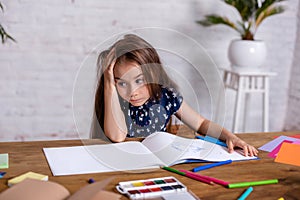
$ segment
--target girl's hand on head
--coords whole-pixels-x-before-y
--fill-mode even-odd
[[[258,150],[254,147],[248,144],[247,143],[236,136],[234,135],[233,135],[226,139],[226,141],[228,148],[229,153],[232,153],[234,151],[234,147],[238,147],[242,149],[244,154],[244,156],[249,156],[247,155],[253,156],[257,156],[258,154]]]
[[[108,52],[105,59],[105,63],[104,65],[106,69],[104,71],[104,75],[105,83],[107,83],[111,85],[115,86],[114,74],[113,72],[116,61],[115,54],[115,50],[112,49],[112,50]]]
[[[114,67],[116,60],[113,60],[107,67],[107,68],[104,72],[104,77],[105,83],[108,83],[110,85],[115,86],[114,73],[113,74]]]

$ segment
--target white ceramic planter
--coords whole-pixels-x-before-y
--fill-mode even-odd
[[[229,46],[228,53],[228,57],[231,63],[232,67],[256,68],[261,67],[264,63],[266,56],[266,46],[264,42],[264,41],[259,40],[255,41],[247,40],[232,40]]]

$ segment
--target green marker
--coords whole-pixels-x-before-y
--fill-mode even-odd
[[[172,172],[185,176],[185,173],[172,168],[164,166],[164,167],[161,168],[164,169],[168,171]]]
[[[228,188],[234,188],[247,187],[260,185],[271,184],[276,184],[278,183],[278,179],[273,179],[269,180],[265,180],[259,181],[248,182],[236,183],[228,184]]]

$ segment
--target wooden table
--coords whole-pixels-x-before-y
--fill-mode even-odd
[[[114,186],[119,182],[140,179],[154,178],[166,176],[173,176],[177,178],[202,200],[231,199],[237,199],[246,188],[229,189],[218,185],[212,186],[160,169],[151,172],[141,173],[116,172],[66,176],[52,176],[51,171],[42,150],[43,147],[60,147],[82,145],[81,140],[62,140],[58,141],[46,141],[24,142],[4,142],[0,143],[0,153],[9,153],[9,169],[1,170],[8,172],[0,181],[0,192],[7,188],[7,180],[11,178],[26,172],[31,171],[48,175],[50,180],[64,185],[72,194],[80,188],[88,184],[87,181],[90,178],[100,181],[113,176],[113,179],[105,190],[117,192]],[[300,167],[279,163],[275,163],[273,159],[268,157],[266,152],[260,152],[259,156],[260,160],[237,162],[203,171],[201,174],[210,176],[227,181],[231,183],[238,182],[262,180],[275,178],[280,179],[279,184],[255,186],[254,190],[247,199],[265,199],[276,200],[282,196],[286,199],[300,199]],[[273,140],[275,136],[297,134],[292,132],[280,132],[276,133],[260,133],[238,134],[239,137],[258,148],[267,142]],[[203,164],[195,163],[193,164],[184,164],[172,166],[176,169],[184,169],[188,170]],[[127,199],[124,195],[121,199]]]

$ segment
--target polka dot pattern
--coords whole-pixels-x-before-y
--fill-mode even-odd
[[[162,88],[162,94],[160,100],[148,100],[144,105],[136,107],[132,105],[124,100],[121,101],[121,106],[123,110],[126,119],[126,123],[128,131],[127,137],[145,137],[157,131],[166,131],[166,126],[169,121],[171,116],[177,112],[181,105],[183,98],[176,90],[172,88],[170,89]]]

